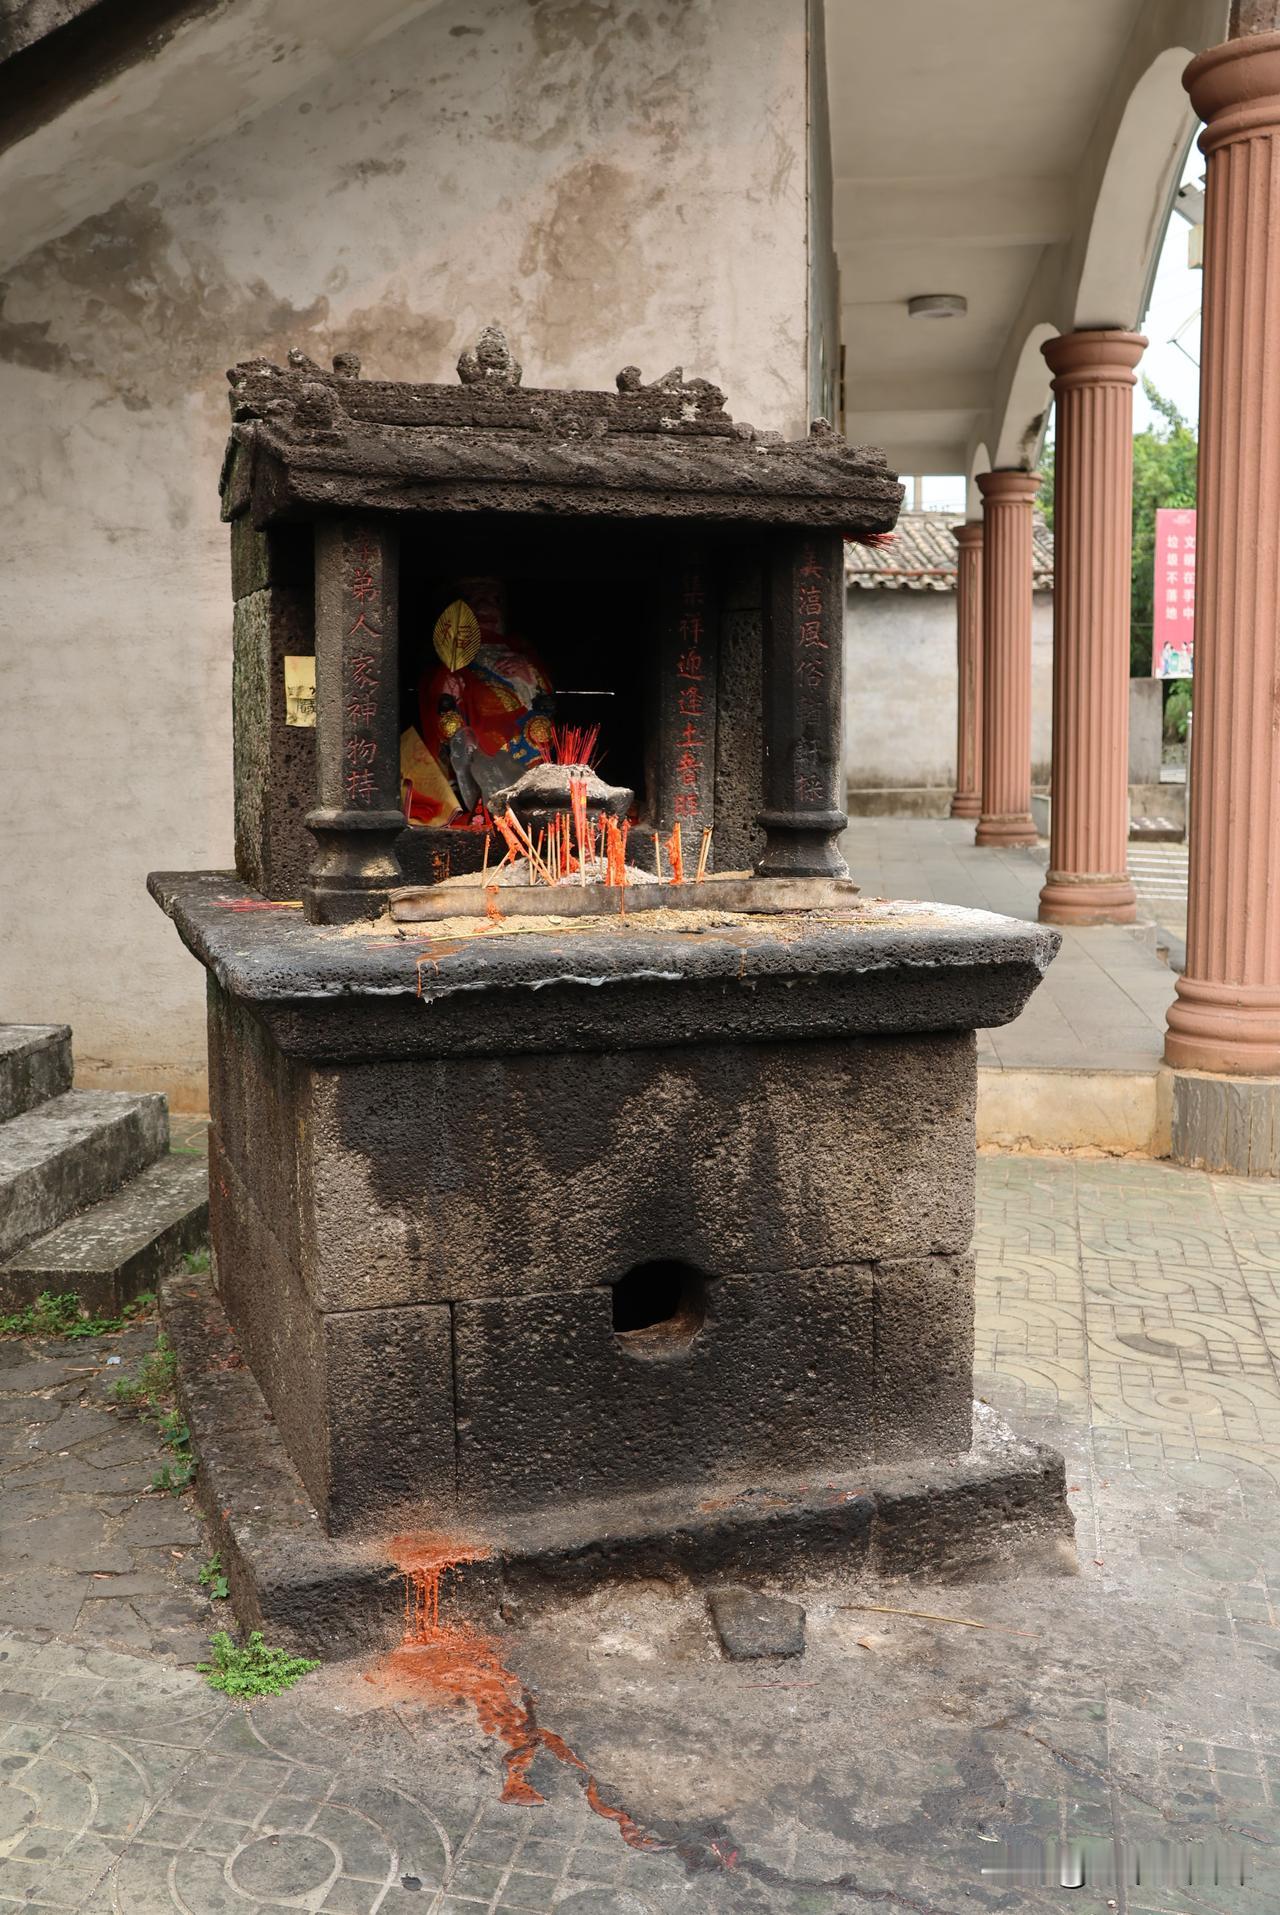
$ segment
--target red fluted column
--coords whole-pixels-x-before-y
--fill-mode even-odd
[[[982,804],[975,840],[978,846],[1034,845],[1037,836],[1030,811],[1031,743],[1032,512],[1040,475],[1019,470],[996,470],[983,474],[976,480],[984,500],[982,682]]]
[[[957,780],[950,811],[952,817],[977,818],[981,812],[982,562],[983,522],[972,520],[952,529],[959,548],[957,558]]]
[[[1129,612],[1132,546],[1132,391],[1146,338],[1123,330],[1089,330],[1059,336],[1041,348],[1055,379],[1054,678],[1050,859],[1039,910],[1041,921],[1069,924],[1130,923],[1136,919],[1136,894],[1128,873]]]
[[[1271,32],[1213,47],[1192,62],[1184,75],[1194,108],[1207,124],[1199,142],[1207,157],[1197,538],[1198,546],[1187,963],[1168,1017],[1166,1057],[1175,1066],[1222,1073],[1280,1074],[1280,350],[1280,33]]]

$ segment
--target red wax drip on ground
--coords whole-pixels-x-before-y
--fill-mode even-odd
[[[602,1801],[591,1772],[560,1736],[535,1722],[520,1678],[503,1664],[497,1643],[473,1626],[461,1621],[441,1621],[440,1608],[442,1586],[463,1564],[485,1559],[487,1551],[452,1537],[416,1533],[393,1538],[388,1552],[405,1579],[405,1631],[402,1643],[366,1679],[399,1692],[407,1699],[469,1702],[483,1729],[505,1743],[503,1802],[536,1806],[545,1799],[527,1779],[527,1771],[541,1749],[581,1773],[587,1800],[594,1812],[615,1823],[624,1842],[637,1849],[663,1847],[625,1812]]]

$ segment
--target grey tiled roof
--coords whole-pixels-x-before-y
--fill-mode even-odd
[[[846,543],[846,574],[848,583],[866,589],[955,591],[957,548],[951,529],[964,521],[958,516],[940,512],[910,511],[901,513],[892,542],[880,547]],[[1053,535],[1037,511],[1033,521],[1033,583],[1036,590],[1053,589]]]

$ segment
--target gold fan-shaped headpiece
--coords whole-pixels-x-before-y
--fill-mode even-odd
[[[462,599],[457,599],[448,605],[436,621],[433,636],[435,651],[448,670],[457,672],[473,660],[481,645],[481,631],[476,615],[470,606]]]

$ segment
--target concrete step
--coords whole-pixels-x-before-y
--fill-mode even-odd
[[[73,1070],[70,1026],[0,1025],[0,1123],[23,1113],[44,1101],[67,1092],[71,1088]]]
[[[168,1116],[166,1100],[161,1094],[102,1091],[67,1091],[0,1125],[0,1261],[12,1257],[22,1246],[108,1194],[168,1151]]]
[[[46,1290],[56,1295],[74,1291],[85,1308],[96,1314],[117,1314],[124,1305],[176,1267],[182,1254],[200,1249],[208,1237],[208,1166],[205,1158],[172,1155],[159,1159],[115,1192],[33,1240],[0,1267],[0,1312],[19,1310]]]

